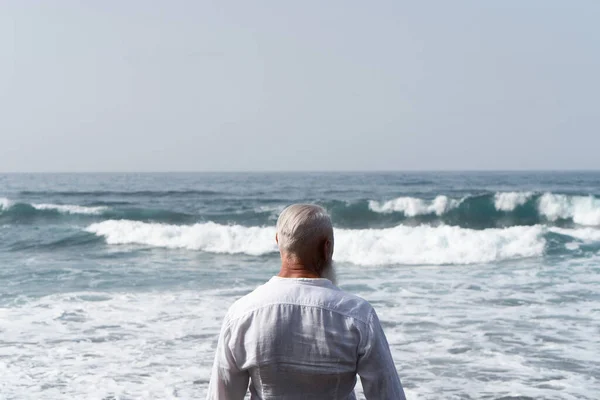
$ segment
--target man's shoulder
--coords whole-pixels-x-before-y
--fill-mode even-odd
[[[311,286],[295,285],[283,286],[267,282],[235,301],[229,309],[227,315],[229,320],[238,319],[245,316],[250,316],[254,312],[270,307],[285,306],[310,307],[323,309],[356,319],[367,324],[373,309],[369,302],[361,297],[345,291],[335,286]]]
[[[365,299],[359,296],[345,291],[341,289],[338,289],[339,296],[340,302],[340,306],[345,310],[346,314],[365,323],[368,323],[368,320],[371,316],[374,310],[373,306]]]

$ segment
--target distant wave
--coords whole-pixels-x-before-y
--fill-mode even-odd
[[[53,210],[57,211],[61,213],[73,214],[92,215],[98,215],[107,210],[109,207],[101,206],[96,206],[92,207],[75,205],[49,204],[31,204],[31,206],[37,210]]]
[[[113,207],[116,205],[130,205],[130,203],[116,202],[116,204],[110,203],[106,203],[112,205],[98,205],[103,202],[93,202],[94,205],[56,204],[48,203],[25,203],[16,201],[12,201],[6,198],[0,198],[0,217],[8,217],[20,222],[32,218],[37,221],[40,218],[48,218],[55,219],[61,215],[66,216],[70,215],[77,216],[100,216],[106,218],[140,220],[179,223],[197,221],[198,217],[190,214],[167,210],[130,207]]]
[[[434,226],[448,225],[481,230],[482,229],[542,225],[565,227],[575,225],[595,227],[600,225],[600,199],[591,195],[572,195],[549,193],[517,192],[498,192],[454,198],[444,195],[439,195],[431,199],[405,196],[386,201],[368,200],[343,201],[339,200],[328,200],[320,202],[330,213],[336,226],[340,228],[362,229],[367,228],[390,228],[401,224],[412,226],[426,224]],[[237,224],[245,226],[268,225],[273,223],[286,204],[281,201],[272,202],[268,199],[264,202],[254,199],[251,204],[232,204],[207,214],[197,214],[180,211],[135,207],[136,202],[104,202],[91,197],[82,204],[25,203],[0,197],[0,219],[10,222],[37,221],[41,218],[55,219],[61,217],[84,216],[108,219],[121,219],[175,224],[211,221],[224,224]],[[218,197],[204,202],[219,202]]]
[[[372,211],[382,213],[400,212],[409,217],[420,215],[434,214],[440,216],[447,212],[449,210],[456,208],[461,202],[461,200],[450,199],[446,196],[440,195],[433,200],[429,201],[418,198],[408,197],[401,197],[388,201],[382,203],[372,200],[369,201],[369,207]]]
[[[1,197],[0,198],[0,212],[3,211],[4,211],[11,207],[12,203],[9,199]]]
[[[567,220],[579,225],[592,226],[600,226],[600,199],[590,195],[584,196],[547,193],[541,194],[536,194],[532,192],[499,192],[499,193],[465,197],[460,199],[453,199],[441,195],[432,200],[428,200],[411,197],[400,197],[389,201],[381,202],[370,200],[367,205],[371,211],[385,214],[400,213],[406,217],[415,217],[431,215],[441,217],[443,222],[461,225],[471,222],[478,222],[485,226],[485,222],[504,221],[512,217],[511,225],[531,225],[540,223]]]
[[[593,226],[600,225],[600,200],[592,196],[570,196],[558,194],[547,193],[538,198],[538,208],[541,214],[551,221],[555,221],[559,219],[572,219],[576,224]]]
[[[509,212],[513,211],[516,207],[524,205],[534,194],[531,192],[503,192],[494,194],[494,205],[496,210],[499,211]]]
[[[67,214],[98,215],[107,210],[108,210],[108,207],[102,206],[86,206],[66,204],[50,204],[24,203],[14,202],[6,198],[0,198],[0,212],[4,213],[9,211],[16,210],[17,213],[26,213],[31,210],[46,211],[50,211]]]
[[[469,264],[543,256],[546,247],[545,228],[541,226],[513,227],[502,229],[473,230],[452,226],[422,226],[412,227],[400,225],[392,228],[380,229],[336,229],[335,257],[337,261],[366,265],[404,264],[408,265],[425,264],[439,265],[444,264]],[[192,225],[171,225],[122,220],[108,220],[88,226],[86,231],[105,238],[107,244],[137,244],[156,247],[188,249],[216,253],[262,255],[277,252],[274,240],[275,227],[247,227],[236,225],[221,225],[212,222]]]

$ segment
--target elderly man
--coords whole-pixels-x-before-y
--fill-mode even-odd
[[[251,399],[355,399],[354,390],[357,374],[361,379],[366,399],[406,399],[383,331],[375,311],[367,301],[342,291],[334,285],[332,261],[333,249],[333,230],[330,218],[322,207],[313,205],[297,204],[284,209],[277,222],[276,240],[280,249],[282,264],[279,274],[233,304],[225,317],[219,339],[207,399],[235,400],[244,398],[250,383]]]

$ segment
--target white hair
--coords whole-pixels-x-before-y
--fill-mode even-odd
[[[283,210],[278,219],[276,227],[279,247],[282,252],[299,255],[309,249],[305,248],[312,245],[318,239],[325,238],[329,240],[333,243],[333,229],[331,220],[325,209],[319,206],[310,204],[294,204]]]

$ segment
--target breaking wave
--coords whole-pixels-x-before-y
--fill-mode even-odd
[[[502,192],[494,194],[494,205],[496,210],[499,211],[509,212],[514,210],[516,207],[524,205],[532,196],[534,194],[531,192]]]
[[[5,198],[0,198],[0,216],[4,219],[20,222],[42,218],[56,219],[62,217],[72,216],[89,217],[98,217],[116,219],[123,219],[153,221],[180,223],[187,223],[195,221],[199,217],[192,215],[174,211],[155,209],[127,207],[118,207],[104,205],[87,205],[40,203],[30,203],[14,202]]]
[[[419,198],[407,197],[401,197],[388,201],[382,203],[372,200],[369,201],[369,207],[372,211],[382,213],[401,212],[408,217],[413,217],[419,215],[436,214],[434,215],[440,216],[448,211],[457,207],[462,202],[459,200],[451,199],[446,196],[441,195],[430,201],[424,200]]]
[[[94,207],[74,205],[47,204],[31,204],[32,207],[37,210],[52,210],[57,211],[61,213],[73,214],[92,215],[98,215],[107,210],[109,207],[101,206],[94,206]]]
[[[11,207],[12,203],[9,199],[0,197],[0,212],[4,211]]]
[[[549,193],[519,192],[498,192],[454,198],[442,194],[430,199],[415,197],[399,197],[388,201],[366,200],[345,201],[331,200],[318,203],[324,206],[332,216],[335,225],[340,228],[353,229],[381,229],[404,225],[414,226],[426,224],[434,226],[447,225],[480,230],[484,229],[523,226],[545,225],[562,227],[579,226],[600,226],[600,198],[590,195],[572,195]],[[265,204],[255,201],[246,205],[243,200],[210,212],[210,214],[138,207],[132,207],[133,203],[90,200],[83,204],[25,203],[0,197],[0,219],[21,222],[30,219],[48,218],[52,219],[73,217],[84,218],[119,219],[176,224],[210,221],[227,225],[258,226],[272,224],[286,204],[281,201]],[[199,200],[201,205],[215,200]]]
[[[385,214],[400,213],[406,218],[433,216],[440,217],[441,222],[463,226],[480,228],[491,227],[498,225],[532,225],[550,222],[570,221],[578,225],[591,226],[600,226],[600,199],[592,195],[584,196],[547,193],[541,194],[536,194],[532,192],[498,192],[500,193],[469,196],[459,199],[453,199],[441,195],[432,200],[428,200],[412,197],[401,197],[384,202],[380,202],[372,200],[368,202],[368,207],[372,212]]]
[[[38,210],[42,212],[47,211],[54,213],[89,215],[100,215],[109,208],[105,206],[86,206],[66,204],[54,204],[18,203],[5,198],[0,198],[0,213],[11,213],[16,216],[23,216],[34,213]]]
[[[274,241],[275,235],[275,227],[252,227],[220,225],[212,222],[189,225],[172,225],[123,220],[108,220],[103,222],[92,224],[85,231],[105,237],[107,244],[137,244],[168,248],[179,248],[204,251],[214,253],[261,255],[277,251]]]
[[[392,228],[380,229],[336,229],[335,260],[362,265],[377,265],[400,264],[412,265],[421,264],[441,265],[446,264],[471,264],[543,256],[546,247],[545,228],[541,226],[515,227],[500,229],[473,230],[452,226],[421,226],[413,227],[400,225]],[[277,252],[274,227],[247,227],[236,225],[222,225],[211,222],[191,225],[171,225],[122,220],[108,220],[87,226],[86,231],[105,238],[109,245],[134,244],[156,247],[186,249],[215,253],[263,255]]]
[[[600,199],[590,196],[570,196],[559,194],[546,193],[538,198],[538,209],[541,215],[553,222],[560,219],[571,219],[576,224],[592,226],[600,225]]]

